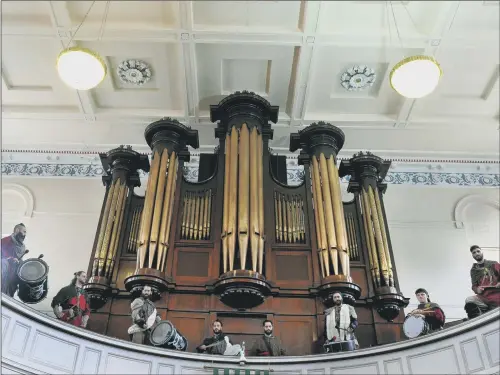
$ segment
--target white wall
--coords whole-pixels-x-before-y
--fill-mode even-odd
[[[499,259],[498,231],[499,225],[498,188],[437,187],[402,185],[389,185],[385,200],[398,275],[403,293],[412,300],[409,309],[415,306],[414,290],[420,287],[426,288],[431,294],[431,299],[442,305],[449,321],[464,318],[463,303],[466,296],[471,295],[469,271],[473,261],[469,251],[470,245],[475,244],[485,247],[496,247],[496,250],[485,251],[487,259]],[[47,299],[33,307],[45,311],[50,310],[50,302],[55,293],[70,281],[74,271],[87,268],[105,189],[98,178],[50,178],[4,177],[2,183],[2,234],[10,233],[14,224],[23,221],[28,227],[26,243],[32,257],[42,253],[50,267],[49,294]],[[30,200],[26,192],[15,185],[22,185],[32,194],[34,203],[31,213],[26,202]],[[460,201],[458,212],[454,211]],[[455,215],[459,216],[456,223]]]
[[[436,187],[401,185],[390,185],[385,196],[385,203],[396,265],[401,288],[404,295],[411,298],[408,310],[415,308],[417,303],[414,294],[416,288],[423,287],[429,291],[431,299],[443,307],[448,321],[459,319],[466,317],[463,307],[465,298],[472,294],[469,272],[473,262],[469,249],[472,244],[495,249],[484,249],[485,257],[499,261],[498,240],[499,221],[498,190],[494,188]]]

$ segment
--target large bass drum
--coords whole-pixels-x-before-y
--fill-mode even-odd
[[[38,258],[31,258],[20,262],[17,270],[18,286],[19,284],[18,295],[20,300],[28,304],[33,304],[38,303],[46,298],[48,293],[48,277],[49,267],[46,262]]]
[[[186,351],[188,344],[188,342],[186,338],[176,330],[172,323],[168,321],[161,321],[152,327],[149,340],[153,346],[161,347],[166,349],[170,349],[182,351]]]
[[[430,330],[429,325],[425,320],[424,316],[420,315],[408,315],[405,319],[403,326],[403,330],[405,335],[410,339],[415,338],[419,336],[427,334]]]

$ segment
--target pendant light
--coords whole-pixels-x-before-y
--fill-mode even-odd
[[[93,88],[100,84],[104,79],[107,73],[107,67],[105,61],[95,52],[89,49],[77,46],[69,47],[74,37],[84,22],[96,1],[93,1],[83,19],[72,36],[66,48],[58,56],[56,65],[59,76],[63,82],[72,88],[78,90],[88,90]],[[105,21],[109,7],[109,1],[107,1],[100,32],[99,40],[101,39]]]
[[[393,67],[389,76],[390,86],[399,94],[410,99],[416,99],[424,97],[428,95],[434,91],[438,84],[442,74],[442,70],[438,62],[431,56],[418,55],[404,58]],[[393,8],[392,2],[389,2],[391,7],[395,25],[402,50],[403,47]],[[416,28],[415,24],[405,5],[403,5],[415,27]]]

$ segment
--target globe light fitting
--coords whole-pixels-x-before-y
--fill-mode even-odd
[[[424,97],[434,91],[438,84],[442,74],[442,70],[438,62],[433,58],[429,56],[410,56],[397,63],[393,68],[390,74],[390,83],[392,88],[401,95],[407,98],[416,99]]]
[[[105,62],[98,54],[88,49],[79,47],[72,47],[64,50],[60,53],[57,59],[57,69],[61,80],[71,87],[78,90],[88,90],[95,87],[102,82],[106,75],[107,69]]]

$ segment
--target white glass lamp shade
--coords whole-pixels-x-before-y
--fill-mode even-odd
[[[61,80],[71,87],[78,90],[89,90],[99,85],[106,76],[107,68],[105,63],[101,57],[89,49],[77,47],[72,47],[62,51],[57,58],[57,69]]]
[[[427,56],[412,56],[404,59],[394,66],[390,74],[390,83],[392,88],[401,95],[407,98],[415,99],[424,97],[434,91],[438,84],[442,74],[442,70],[439,64],[434,58]]]

